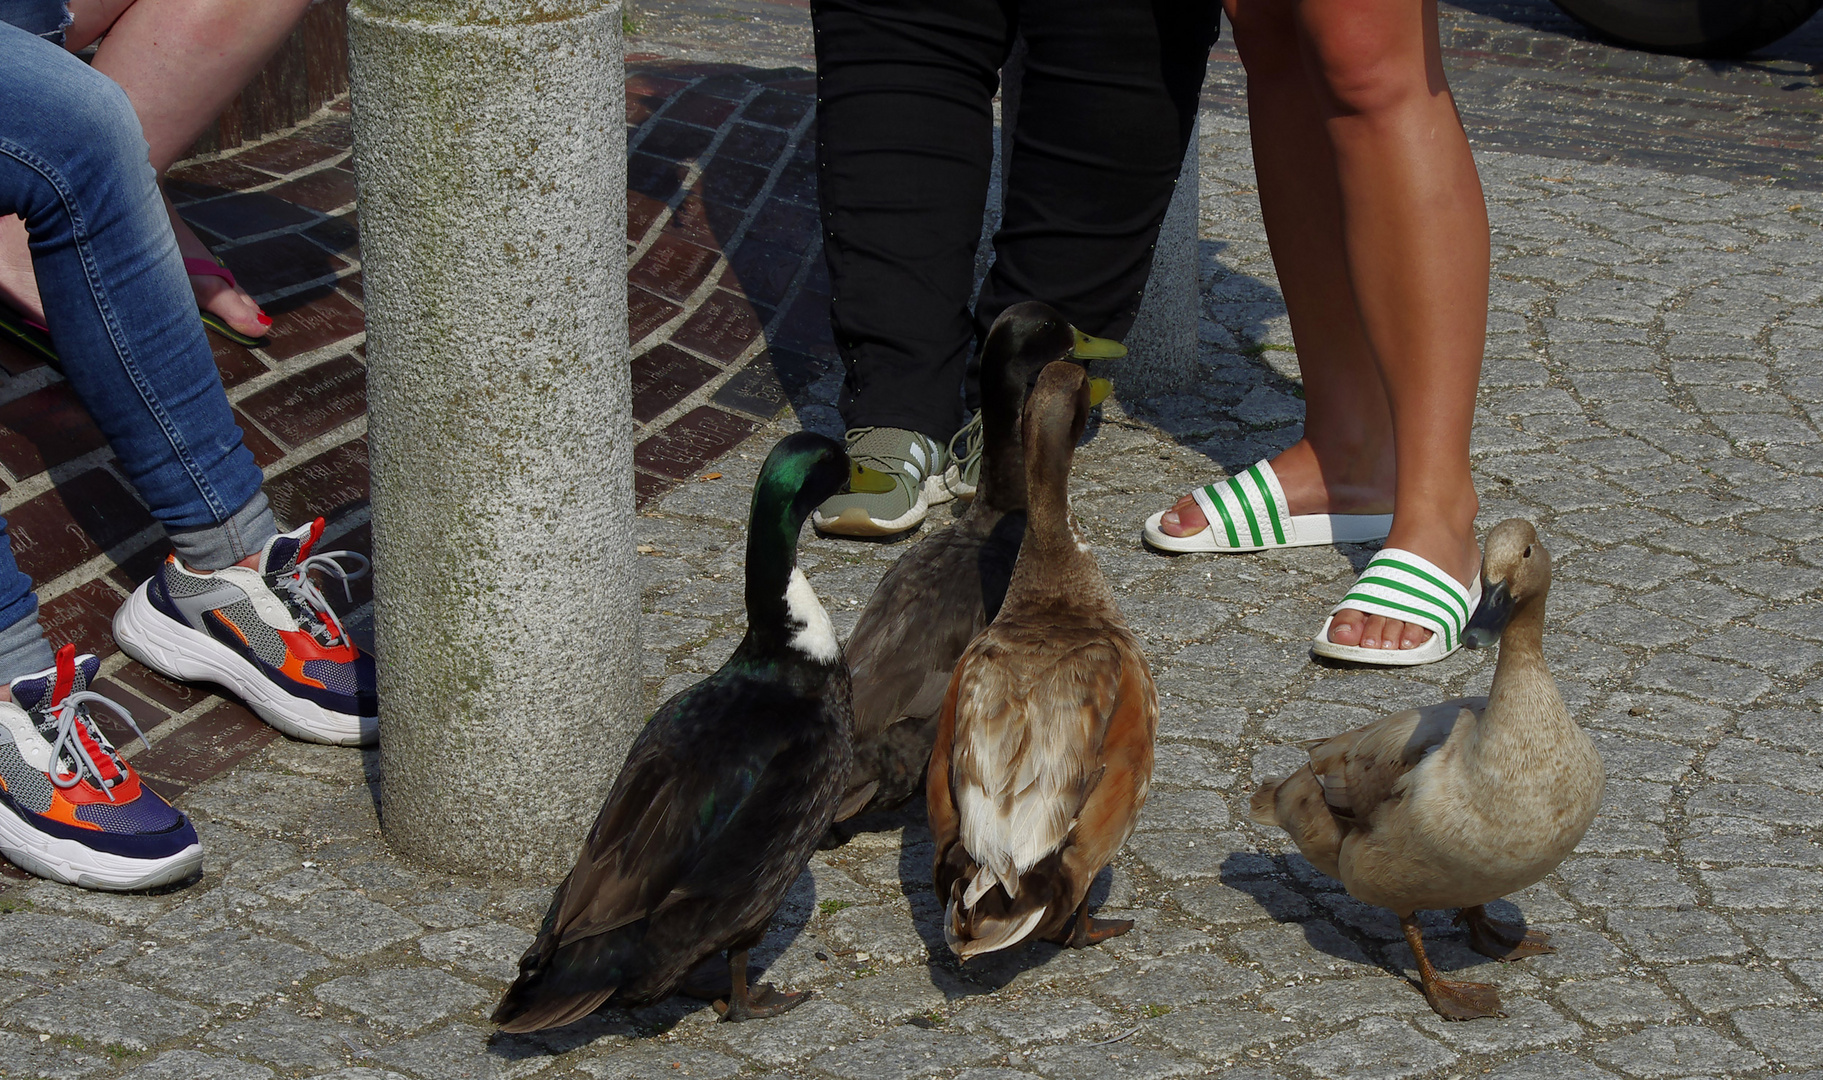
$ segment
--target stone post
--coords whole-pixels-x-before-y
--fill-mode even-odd
[[[1199,348],[1200,295],[1198,286],[1200,197],[1200,118],[1194,125],[1179,178],[1157,238],[1153,262],[1136,320],[1125,338],[1130,357],[1107,372],[1114,381],[1116,395],[1126,401],[1187,390],[1195,380]],[[1000,186],[1003,190],[1010,161],[1026,52],[1024,40],[1018,39],[1002,70],[1000,166]],[[990,201],[988,239],[998,224],[1000,203]]]
[[[619,3],[600,0],[354,0],[349,9],[355,150],[364,261],[384,832],[400,853],[450,870],[554,877],[567,871],[640,723],[639,581],[634,552],[626,285],[624,80]]]

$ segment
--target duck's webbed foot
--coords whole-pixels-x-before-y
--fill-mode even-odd
[[[1470,947],[1480,954],[1502,961],[1512,961],[1531,956],[1555,953],[1546,933],[1494,920],[1487,915],[1482,905],[1461,909],[1455,921],[1467,928]]]
[[[1092,918],[1088,912],[1088,902],[1086,896],[1072,918],[1072,931],[1067,935],[1061,935],[1051,940],[1070,948],[1082,948],[1094,945],[1128,932],[1134,925],[1132,920],[1108,920]]]
[[[748,951],[741,950],[731,955],[729,966],[732,992],[726,1001],[716,1001],[714,1007],[724,1021],[734,1022],[780,1015],[801,1004],[811,996],[811,991],[789,992],[775,990],[769,983],[750,986],[747,976]]]
[[[1506,1015],[1502,1010],[1497,988],[1488,984],[1435,978],[1424,982],[1423,993],[1431,1008],[1446,1020],[1466,1020],[1489,1016],[1502,1017]]]
[[[1498,990],[1492,985],[1469,982],[1457,982],[1443,979],[1432,966],[1423,945],[1421,928],[1414,914],[1400,917],[1401,927],[1413,954],[1419,971],[1422,991],[1427,1001],[1436,1013],[1447,1020],[1466,1020],[1488,1016],[1503,1016]]]

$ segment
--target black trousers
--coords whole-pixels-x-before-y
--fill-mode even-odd
[[[812,0],[818,72],[817,147],[825,251],[832,289],[832,327],[848,373],[840,406],[848,426],[900,426],[945,440],[964,419],[962,384],[977,341],[1006,306],[1029,299],[1045,300],[1088,334],[1120,338],[1132,324],[1196,113],[1208,55],[1219,29],[1216,0]],[[969,310],[975,259],[993,160],[992,98],[1015,35],[1024,37],[1028,49],[993,264],[973,313]]]

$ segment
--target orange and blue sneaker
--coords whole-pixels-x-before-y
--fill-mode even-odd
[[[20,867],[39,876],[81,887],[119,891],[144,889],[185,880],[200,870],[203,851],[192,823],[143,782],[95,724],[90,707],[108,708],[138,732],[131,716],[115,702],[89,690],[100,660],[66,645],[57,652],[55,667],[9,681],[12,702],[0,701],[0,853]]]
[[[373,659],[354,644],[312,578],[314,571],[334,576],[344,584],[367,573],[368,559],[350,551],[312,553],[325,527],[321,517],[309,525],[266,541],[257,568],[236,566],[210,572],[191,571],[173,555],[127,599],[114,618],[114,636],[124,651],[147,667],[176,679],[212,682],[230,690],[271,726],[296,739],[339,745],[369,745],[378,739],[376,686]]]

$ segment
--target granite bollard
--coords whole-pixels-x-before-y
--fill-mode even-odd
[[[624,80],[619,4],[602,0],[357,0],[349,6],[355,143],[364,261],[384,830],[403,855],[461,872],[557,876],[566,871],[638,728],[642,695],[638,643],[640,588],[634,553],[626,279]]]

